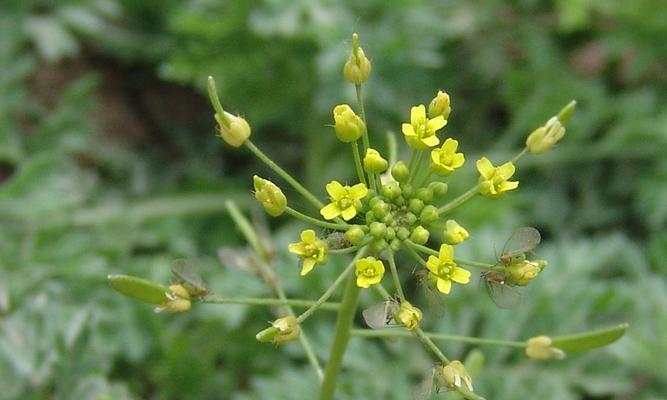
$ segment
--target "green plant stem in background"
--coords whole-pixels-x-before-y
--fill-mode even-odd
[[[298,299],[288,299],[258,298],[230,298],[214,296],[206,296],[201,302],[205,304],[234,304],[260,306],[271,306],[276,305],[278,306],[287,305],[295,307],[304,307],[302,308],[312,307],[316,302],[312,300]],[[340,303],[329,302],[325,302],[320,305],[321,310],[335,311],[340,308]]]
[[[462,194],[450,202],[444,205],[438,209],[438,211],[441,217],[447,214],[456,208],[460,206],[480,193],[479,192],[479,186],[480,185],[476,184],[467,191]]]
[[[354,160],[355,165],[359,180],[365,185],[367,185],[366,179],[362,165],[358,147],[358,141],[355,141],[351,143],[351,144]]]
[[[518,153],[511,161],[511,162],[515,164],[528,152],[528,148],[526,147],[524,147],[521,152]]]
[[[332,295],[335,290],[342,282],[346,277],[355,267],[356,261],[364,255],[366,251],[365,247],[361,249],[346,268],[331,285],[314,304],[297,318],[297,322],[301,323],[307,319],[311,315]]]
[[[387,138],[387,147],[389,166],[393,166],[397,160],[397,143],[396,138],[393,132],[387,132],[386,136]],[[382,182],[377,182],[380,183]]]
[[[346,230],[350,227],[344,224],[340,224],[324,221],[311,217],[293,209],[288,206],[285,208],[285,212],[298,219],[304,222],[308,223],[324,228],[328,229],[341,230]]]
[[[365,111],[363,100],[362,91],[362,85],[355,85],[356,97],[357,103],[362,121],[364,122],[364,129],[362,137],[363,148],[363,153],[365,154],[367,150],[370,146]]]
[[[400,281],[393,252],[391,249],[388,249],[388,259],[390,267],[391,273],[399,298],[401,302],[405,302],[406,300]]]
[[[248,149],[270,168],[286,181],[305,198],[318,209],[322,208],[325,205],[321,202],[309,191],[269,158],[248,139],[244,143]]]
[[[350,336],[351,327],[355,316],[359,297],[360,289],[356,284],[356,280],[354,276],[349,276],[340,310],[338,314],[332,347],[329,353],[329,359],[326,366],[324,380],[321,387],[319,400],[333,400],[341,365]],[[362,252],[356,257],[359,258]]]
[[[425,336],[432,340],[443,341],[447,341],[465,343],[480,345],[501,346],[520,348],[526,348],[526,342],[501,340],[480,338],[464,336],[443,334],[438,333],[424,332]],[[404,330],[392,329],[382,330],[360,329],[355,329],[351,331],[352,336],[367,338],[389,338],[396,337],[413,338],[416,336],[412,333]]]
[[[262,244],[257,233],[246,218],[243,215],[235,202],[228,200],[225,204],[229,214],[236,226],[257,255],[265,261],[268,255],[267,251]]]
[[[405,248],[407,249],[409,254],[420,264],[425,267],[426,267],[426,262],[416,251],[414,246],[418,246],[416,244],[408,240],[404,241],[405,245],[406,244]]]
[[[420,168],[425,152],[424,150],[419,150],[417,156],[414,167],[411,166],[409,169],[410,171],[409,180],[408,178],[408,183],[410,183],[415,179],[417,178],[418,172]]]

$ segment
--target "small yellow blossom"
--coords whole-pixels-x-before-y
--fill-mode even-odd
[[[438,116],[443,116],[443,118],[447,119],[451,111],[450,102],[450,98],[448,94],[442,91],[438,91],[436,97],[432,99],[431,103],[429,104],[428,113],[429,118],[435,118]]]
[[[351,187],[343,185],[336,181],[332,181],[326,185],[326,189],[331,199],[331,203],[325,206],[320,210],[320,214],[328,221],[340,216],[347,221],[355,217],[358,211],[362,208],[362,204],[361,200],[368,194],[368,190],[365,184],[361,183],[355,185]]]
[[[561,123],[557,117],[553,117],[544,125],[534,130],[527,138],[526,145],[530,153],[537,155],[545,153],[553,147],[565,134],[565,128]]]
[[[446,220],[446,224],[444,232],[444,238],[447,243],[453,245],[459,244],[469,238],[469,234],[465,228],[464,228],[455,221],[455,220]]]
[[[413,305],[407,301],[403,301],[400,305],[399,309],[394,318],[396,322],[400,324],[409,330],[414,330],[419,324],[422,319],[422,314],[421,310]]]
[[[440,176],[447,176],[455,170],[463,165],[465,160],[463,153],[456,153],[458,146],[458,141],[449,138],[446,139],[441,148],[436,148],[431,151],[431,166],[433,171]]]
[[[166,312],[181,312],[188,311],[191,307],[190,295],[185,287],[181,285],[171,285],[168,292],[164,293],[167,301],[155,308],[155,313]]]
[[[262,178],[256,175],[252,177],[255,191],[255,198],[260,202],[267,213],[274,217],[280,216],[286,208],[287,200],[280,188],[270,181]]]
[[[450,293],[452,282],[463,284],[467,284],[469,282],[471,273],[463,268],[458,267],[454,260],[454,251],[452,246],[446,244],[442,244],[439,253],[439,257],[431,256],[430,255],[426,265],[430,273],[436,278],[436,285],[439,291],[446,294]]]
[[[356,268],[355,272],[357,277],[357,286],[364,288],[368,288],[370,286],[378,283],[382,280],[385,270],[385,268],[382,261],[378,260],[373,257],[366,257],[356,261]]]
[[[286,316],[271,322],[272,326],[256,334],[256,339],[261,342],[271,342],[275,344],[281,344],[296,339],[300,334],[301,330],[297,320],[294,316]]]
[[[547,336],[542,335],[527,339],[525,353],[530,358],[540,360],[558,359],[562,359],[566,356],[564,351],[555,347],[551,347],[552,340]]]
[[[363,160],[363,164],[364,168],[367,172],[374,173],[378,174],[384,172],[388,167],[388,161],[382,157],[378,151],[372,148],[368,148]]]
[[[521,257],[514,262],[512,262],[507,266],[507,270],[512,283],[521,286],[526,286],[535,278],[536,278],[546,265],[546,260],[541,260],[531,261]]]
[[[419,150],[438,145],[440,141],[436,135],[436,131],[444,127],[448,121],[441,115],[431,119],[427,118],[426,113],[425,105],[420,105],[411,107],[410,123],[402,123],[402,131],[408,144],[411,148]]]
[[[365,125],[363,121],[352,109],[348,104],[342,104],[336,106],[333,111],[334,122],[334,126],[337,138],[344,143],[349,143],[358,140],[362,135],[365,129]]]
[[[318,239],[316,236],[315,231],[309,229],[302,231],[300,237],[302,242],[292,243],[288,245],[288,250],[292,253],[298,255],[303,261],[301,275],[303,276],[310,272],[316,264],[321,264],[326,261],[327,249],[327,245],[325,240]]]
[[[463,364],[459,360],[455,360],[444,366],[443,371],[444,380],[450,388],[455,389],[461,388],[464,383],[468,390],[473,391],[472,380],[470,376],[467,372]]]
[[[510,161],[498,167],[494,167],[490,160],[483,156],[481,159],[477,161],[477,168],[480,174],[479,183],[479,189],[481,194],[488,198],[497,198],[505,192],[516,189],[519,185],[519,181],[509,181],[509,178],[515,173],[515,165]]]

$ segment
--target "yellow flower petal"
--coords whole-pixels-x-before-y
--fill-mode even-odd
[[[292,253],[297,255],[302,256],[306,254],[304,249],[302,243],[292,243],[288,245],[288,251]]]
[[[451,289],[451,280],[439,279],[437,281],[437,287],[439,291],[445,294],[449,294]]]
[[[311,229],[308,229],[301,232],[300,236],[301,240],[305,243],[312,243],[316,240],[316,236],[315,231]]]
[[[416,136],[416,133],[412,125],[407,123],[403,123],[402,126],[402,131],[405,136]]]
[[[424,121],[425,121],[426,117],[426,110],[424,105],[420,105],[418,106],[413,106],[411,109],[411,124],[414,125],[418,125]]]
[[[458,141],[455,140],[451,138],[447,138],[443,144],[442,149],[445,153],[450,154],[454,154],[456,151],[458,147]]]
[[[434,274],[437,273],[438,269],[440,265],[440,259],[436,257],[431,255],[428,259],[426,265],[427,269]]]
[[[340,215],[340,211],[337,205],[333,203],[327,205],[320,210],[320,214],[327,220],[330,220],[335,218],[339,216]]]
[[[347,208],[343,210],[342,210],[341,214],[344,220],[347,221],[355,217],[357,213],[357,210],[353,207],[355,206],[351,206]]]
[[[303,263],[301,272],[301,276],[303,276],[307,274],[312,270],[316,263],[317,262],[313,259],[311,258],[307,258],[303,260]]]
[[[495,169],[490,160],[485,157],[483,157],[477,161],[476,165],[479,172],[484,178],[489,179],[494,175],[495,171]]]
[[[447,120],[442,116],[437,117],[429,120],[427,124],[429,130],[434,132],[442,128],[447,124]]]
[[[501,192],[512,190],[516,189],[519,185],[519,181],[505,181],[500,184],[498,188]]]
[[[330,181],[326,186],[326,190],[333,200],[338,200],[346,194],[346,192],[343,186],[343,185],[336,181]]]
[[[513,163],[512,162],[508,162],[504,164],[497,168],[496,173],[498,176],[504,180],[509,179],[515,172],[515,167]]]
[[[453,281],[458,283],[465,284],[469,283],[471,274],[470,271],[464,269],[457,266],[451,276],[451,278]]]
[[[359,200],[365,198],[368,193],[368,189],[365,184],[361,183],[360,183],[351,187],[349,191],[350,195],[355,199]]]
[[[440,141],[436,135],[434,135],[424,138],[421,139],[422,143],[429,147],[433,147],[439,144]]]
[[[465,162],[465,158],[463,153],[457,153],[453,155],[451,163],[451,167],[453,168],[457,168],[461,167],[464,163]]]
[[[439,251],[439,256],[440,262],[449,262],[453,261],[453,257],[454,251],[452,245],[442,244]]]

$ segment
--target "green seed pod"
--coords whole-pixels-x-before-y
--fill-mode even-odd
[[[431,205],[427,205],[422,209],[419,220],[423,224],[428,225],[438,220],[439,216],[438,210],[435,206]]]
[[[397,182],[407,182],[408,178],[409,178],[410,172],[407,166],[401,161],[397,161],[399,162],[395,163],[391,170],[391,174]]]
[[[168,292],[168,288],[164,286],[147,280],[132,276],[124,275],[108,275],[107,279],[111,287],[118,292],[124,295],[149,304],[162,304],[168,300],[165,294]]]
[[[413,229],[411,236],[410,234],[410,239],[415,243],[422,245],[426,244],[429,238],[430,234],[428,230],[421,226],[417,226],[417,227]]]

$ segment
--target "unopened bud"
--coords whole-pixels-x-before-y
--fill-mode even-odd
[[[538,276],[546,264],[546,260],[532,261],[520,258],[516,261],[511,263],[507,266],[507,270],[512,283],[521,286],[525,286]]]
[[[351,243],[353,245],[359,245],[363,240],[365,238],[365,234],[363,230],[360,226],[356,225],[348,229],[345,233],[345,239]]]
[[[448,387],[455,389],[461,388],[464,384],[468,390],[473,391],[472,379],[461,362],[456,359],[448,364],[443,368],[443,373],[444,379]]]
[[[417,244],[423,245],[426,244],[429,238],[430,234],[428,230],[421,226],[416,226],[413,230],[410,236],[411,241],[412,241]]]
[[[422,313],[420,309],[414,306],[410,303],[406,301],[402,301],[400,307],[398,311],[394,317],[395,321],[403,326],[409,330],[413,330],[418,327],[420,322],[422,318]]]
[[[530,358],[539,360],[562,359],[565,357],[565,352],[562,350],[555,347],[551,347],[552,340],[547,336],[542,335],[531,338],[527,340],[526,345],[525,354]]]
[[[349,105],[345,104],[341,104],[334,108],[333,113],[336,135],[339,140],[345,143],[350,143],[359,139],[362,135],[365,129],[365,125],[362,119],[353,111]]]
[[[261,342],[271,342],[275,344],[281,344],[296,339],[300,334],[300,327],[297,320],[294,316],[286,316],[271,322],[272,326],[263,330],[256,334],[256,339]]]
[[[356,85],[359,85],[368,79],[368,77],[371,71],[371,62],[365,55],[364,51],[359,45],[359,39],[357,34],[355,33],[352,38],[353,44],[353,50],[344,66],[343,74],[346,79]]]
[[[270,181],[254,175],[253,178],[253,183],[255,191],[255,197],[261,204],[267,213],[272,216],[276,217],[282,214],[286,208],[287,200],[280,188]]]
[[[374,173],[378,174],[383,172],[387,169],[388,165],[388,161],[382,157],[378,151],[369,147],[363,160],[363,165],[365,170],[370,173]]]
[[[444,234],[444,238],[447,243],[451,245],[455,245],[460,243],[466,240],[470,236],[466,229],[461,226],[454,220],[449,219],[446,223]]]
[[[397,161],[399,162],[395,163],[391,170],[391,174],[396,181],[401,182],[405,182],[408,180],[409,176],[410,173],[408,168],[403,161]]]
[[[439,90],[435,98],[433,98],[428,108],[428,118],[432,119],[442,115],[446,120],[451,112],[450,99],[448,94]]]
[[[251,136],[251,128],[245,119],[239,116],[236,116],[225,111],[222,116],[216,113],[214,116],[219,126],[220,135],[225,142],[233,147],[239,147]]]

